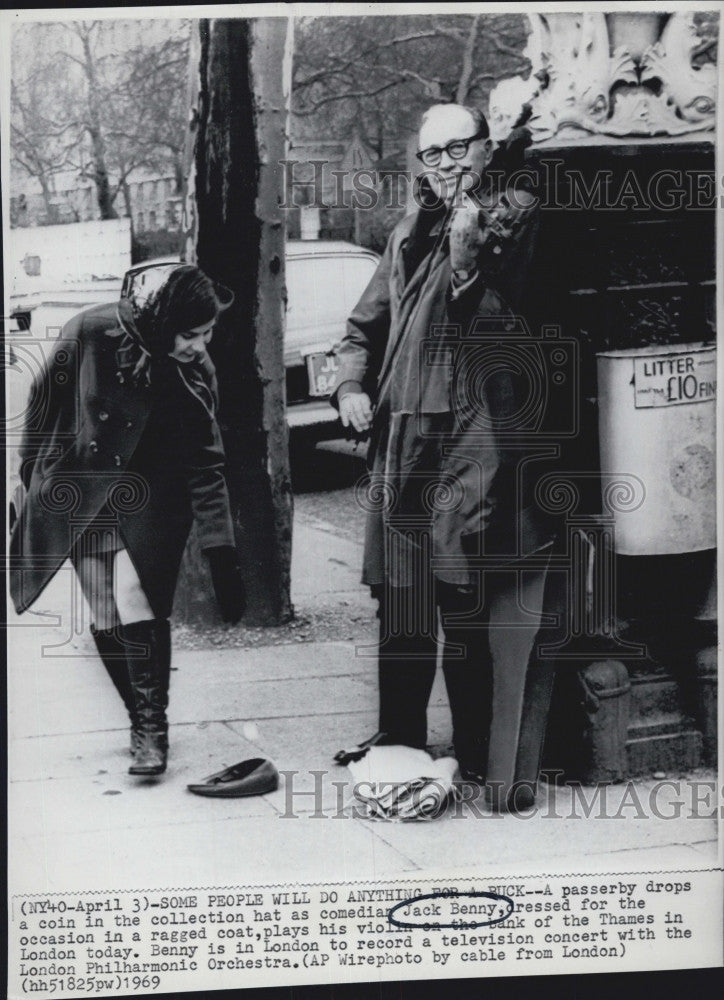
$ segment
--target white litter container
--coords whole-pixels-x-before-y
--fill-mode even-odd
[[[605,513],[613,513],[616,551],[624,555],[682,554],[716,547],[716,346],[699,343],[681,345],[662,345],[597,354],[600,456]]]

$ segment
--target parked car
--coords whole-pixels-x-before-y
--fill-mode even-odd
[[[286,252],[288,305],[284,352],[286,375],[288,424],[293,434],[309,442],[337,437],[342,433],[337,414],[328,401],[339,366],[333,352],[344,334],[347,318],[376,270],[379,258],[374,252],[346,242],[318,241],[289,241]]]
[[[370,280],[380,259],[371,251],[346,241],[288,241],[286,248],[286,279],[288,303],[284,353],[286,376],[288,422],[293,438],[308,444],[341,436],[342,432],[336,412],[328,401],[338,366],[333,351],[345,331],[346,319]],[[121,294],[126,295],[140,283],[150,291],[162,281],[169,268],[178,262],[178,258],[161,258],[132,266],[124,277]]]

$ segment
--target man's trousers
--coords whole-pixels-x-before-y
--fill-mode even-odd
[[[546,555],[538,554],[505,567],[483,570],[478,586],[464,587],[428,578],[422,587],[386,587],[378,593],[380,625],[379,666],[380,728],[396,742],[423,748],[427,742],[427,708],[438,659],[438,635],[442,641],[442,663],[453,722],[453,745],[461,770],[483,776],[494,797],[507,796],[514,783],[537,781],[554,676],[554,655],[545,655],[540,646],[553,645],[564,633],[565,572],[549,570]]]

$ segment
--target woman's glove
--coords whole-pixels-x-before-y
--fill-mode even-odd
[[[208,560],[215,594],[223,621],[236,625],[244,613],[246,606],[246,593],[238,562],[236,550],[229,546],[206,549],[205,554]]]

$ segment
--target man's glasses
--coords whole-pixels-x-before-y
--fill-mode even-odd
[[[453,140],[443,147],[431,146],[416,153],[417,158],[426,166],[430,167],[434,167],[439,165],[441,161],[443,152],[447,153],[450,158],[454,160],[459,160],[463,158],[467,155],[470,144],[474,141],[487,136],[487,130],[483,128],[473,135],[465,139]]]

